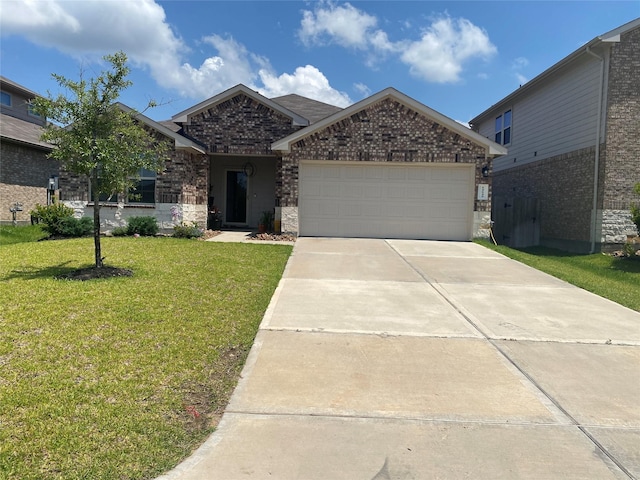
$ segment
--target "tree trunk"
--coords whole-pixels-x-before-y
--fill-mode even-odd
[[[98,180],[97,169],[96,169],[93,176],[92,183],[92,190],[94,207],[93,210],[94,237],[95,268],[103,268],[103,263],[101,254],[100,231],[100,207],[98,185]]]

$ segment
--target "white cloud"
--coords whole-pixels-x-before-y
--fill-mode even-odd
[[[27,0],[23,2],[3,2],[3,15],[1,20],[2,28],[4,34],[32,34],[52,26],[61,27],[70,32],[77,32],[81,27],[77,19],[66,13],[62,7],[56,3],[51,1],[39,2],[35,0]]]
[[[153,69],[167,63],[166,60],[176,57],[178,51],[185,48],[181,39],[177,37],[166,22],[164,9],[151,0],[141,0],[133,2],[89,1],[27,0],[4,2],[0,23],[3,35],[22,35],[33,43],[49,47],[54,47],[65,53],[77,56],[99,56],[119,50],[124,50],[132,61],[148,66]]]
[[[447,16],[435,20],[422,34],[422,38],[418,41],[410,42],[401,56],[401,60],[408,65],[411,73],[416,76],[431,82],[441,83],[454,82],[459,80],[464,63],[476,57],[484,59],[488,59],[498,51],[491,42],[486,32],[464,18],[454,19]]]
[[[278,76],[268,69],[264,69],[260,70],[259,75],[264,87],[257,90],[266,97],[274,97],[294,93],[310,98],[337,106],[341,107],[345,107],[353,103],[346,93],[338,91],[331,87],[327,78],[315,67],[311,65],[307,65],[304,67],[297,67],[293,74],[284,73]]]
[[[377,23],[377,18],[360,10],[347,3],[338,6],[332,2],[319,2],[314,11],[303,10],[303,17],[298,35],[305,45],[310,45],[327,43],[336,43],[342,46],[363,49],[368,47],[368,36]]]
[[[365,98],[371,95],[371,90],[367,85],[358,82],[354,84],[354,89],[364,98]]]
[[[513,74],[517,81],[520,86],[528,82],[528,78],[520,72],[520,71],[529,65],[529,61],[524,57],[517,57],[512,63],[511,67]]]
[[[419,40],[404,39],[392,42],[384,30],[377,28],[378,22],[376,17],[354,7],[348,3],[338,6],[331,2],[319,2],[313,11],[305,10],[298,35],[307,46],[315,45],[336,44],[365,52],[365,64],[373,68],[388,55],[399,55],[400,60],[408,66],[411,74],[430,82],[443,83],[459,81],[465,63],[475,58],[488,59],[497,52],[496,47],[492,44],[486,31],[463,18],[453,19],[447,15],[436,18],[423,32]]]
[[[513,60],[512,67],[514,69],[518,69],[523,68],[529,65],[529,62],[527,58],[523,57],[519,57]]]
[[[168,86],[179,90],[183,96],[195,98],[207,98],[223,90],[231,87],[239,83],[243,83],[254,89],[257,76],[257,70],[265,61],[249,53],[246,48],[231,37],[224,38],[218,35],[211,35],[203,39],[203,44],[213,47],[216,51],[217,55],[206,58],[198,68],[186,63],[182,64],[178,69],[174,69],[169,77],[159,80]]]
[[[212,96],[241,82],[256,90],[260,90],[260,82],[268,82],[263,90],[267,92],[298,93],[341,106],[352,102],[347,95],[332,88],[326,78],[317,68],[310,66],[300,67],[292,74],[266,74],[273,71],[268,59],[247,51],[245,46],[229,36],[211,35],[202,39],[202,45],[215,51],[198,66],[184,61],[182,54],[190,49],[167,22],[164,9],[152,0],[119,1],[12,0],[3,3],[0,24],[2,35],[19,35],[38,45],[55,48],[67,54],[86,59],[98,59],[105,54],[120,50],[127,54],[132,64],[147,69],[158,84],[177,91],[183,96],[199,100]]]

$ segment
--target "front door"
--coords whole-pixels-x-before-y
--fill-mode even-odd
[[[226,200],[225,219],[227,223],[234,224],[247,224],[247,175],[242,171],[227,171],[226,176]]]

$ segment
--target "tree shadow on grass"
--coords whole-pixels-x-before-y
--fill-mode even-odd
[[[74,280],[81,281],[119,277],[129,277],[134,274],[131,270],[123,268],[106,266],[98,268],[92,265],[78,268],[66,266],[72,262],[68,261],[60,264],[42,268],[32,267],[24,267],[19,270],[12,270],[8,275],[4,277],[4,280],[19,279],[25,279],[29,280],[50,278],[58,280]]]

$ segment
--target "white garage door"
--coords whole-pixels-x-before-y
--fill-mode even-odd
[[[473,216],[474,166],[469,164],[390,164],[355,162],[348,163],[303,161],[300,165],[299,188],[299,233],[303,236],[321,236],[457,240],[469,240],[471,236]]]

